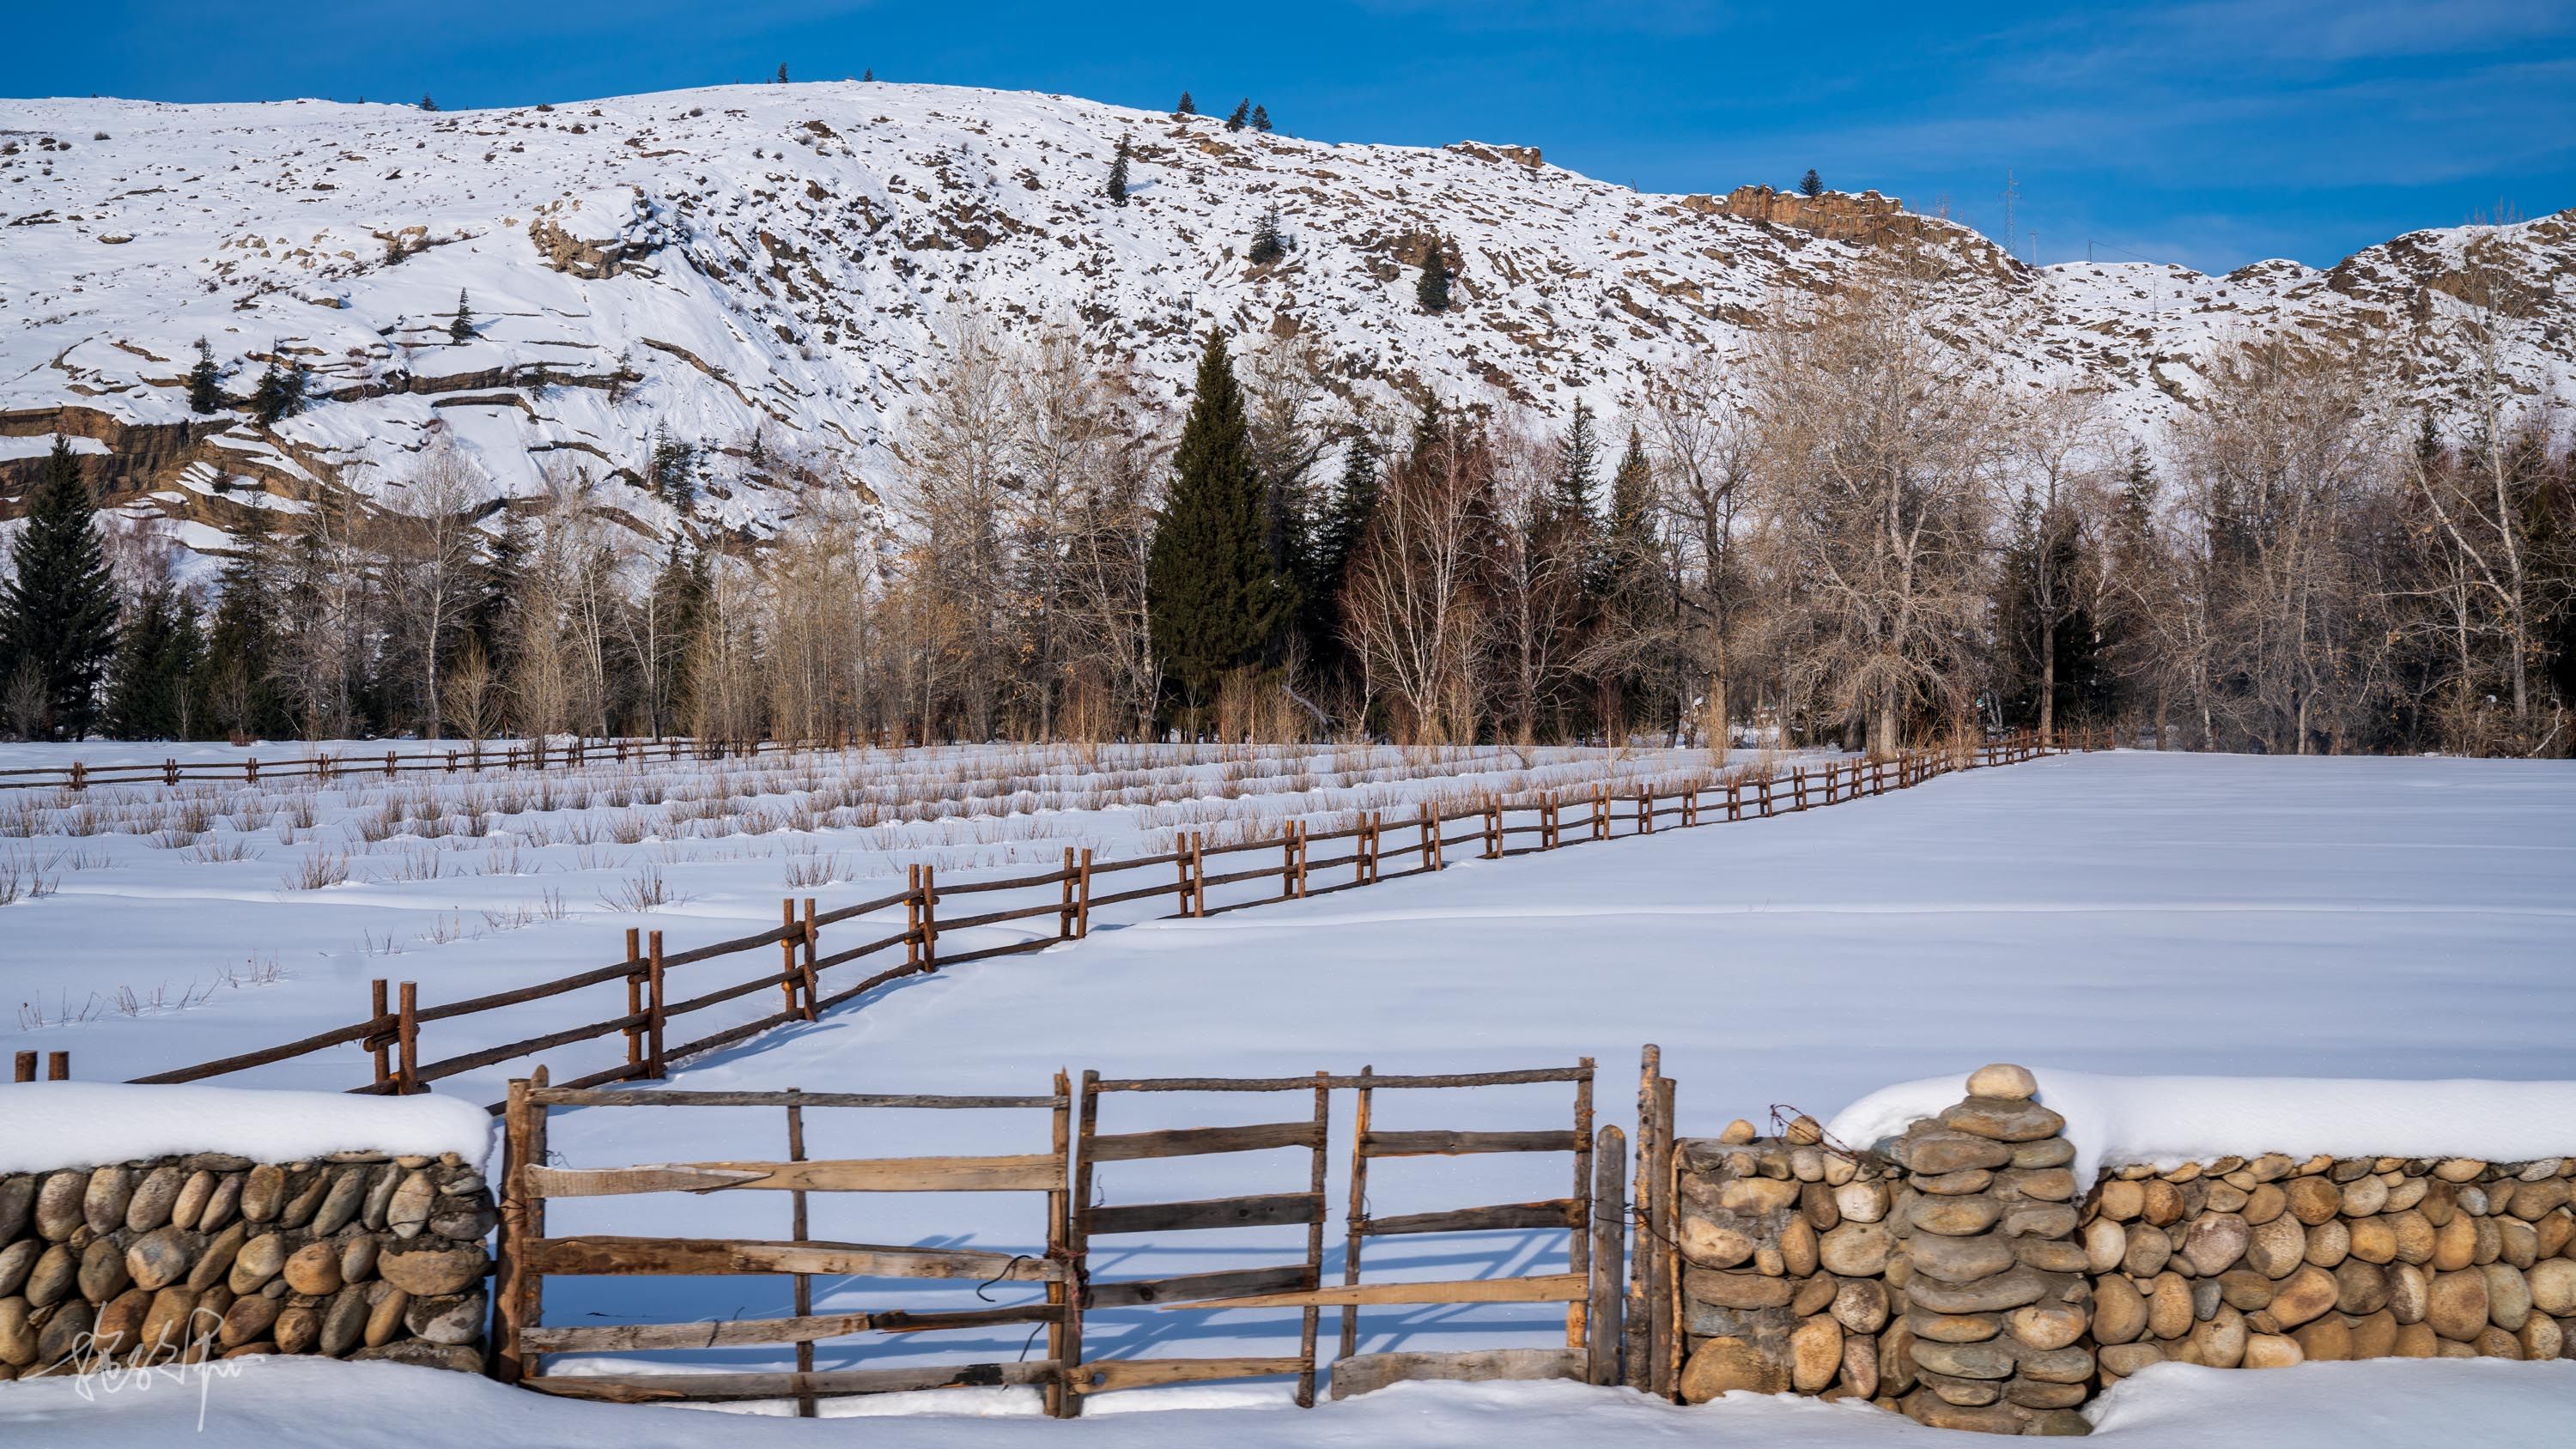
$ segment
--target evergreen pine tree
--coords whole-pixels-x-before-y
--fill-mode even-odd
[[[419,105],[419,109],[425,112],[437,112],[440,108],[428,93],[424,93]]]
[[[461,343],[471,340],[474,335],[474,327],[468,295],[461,289],[457,308],[449,328],[449,334],[452,342]]]
[[[875,79],[873,72],[872,67],[862,69],[864,70],[861,78],[862,83],[873,83]]]
[[[120,739],[180,739],[192,735],[195,676],[205,649],[197,605],[165,580],[147,587],[120,633],[119,646],[111,670],[106,722],[107,732]]]
[[[272,426],[281,419],[294,415],[302,410],[309,376],[300,363],[283,369],[272,357],[254,389],[251,406],[254,416],[262,426]]]
[[[775,83],[782,85],[789,84],[789,73],[787,64],[782,62],[778,65],[775,77]]]
[[[203,730],[221,729],[251,738],[284,734],[288,726],[272,677],[277,648],[277,623],[269,598],[261,558],[269,550],[265,538],[246,529],[233,534],[234,551],[218,577],[219,595],[198,677],[194,722]]]
[[[1185,90],[1181,95],[1174,109],[1174,115],[1179,116],[1189,116],[1198,114],[1191,93]]]
[[[1599,465],[1599,442],[1593,416],[1584,398],[1576,397],[1569,427],[1561,442],[1558,468],[1554,479],[1555,511],[1558,518],[1589,534],[1596,525],[1592,496]]]
[[[1450,305],[1450,284],[1453,276],[1441,238],[1435,232],[1425,244],[1416,291],[1417,302],[1425,312],[1444,313]]]
[[[43,719],[29,722],[51,737],[79,739],[96,723],[101,683],[116,647],[116,599],[102,544],[93,524],[95,505],[67,439],[58,434],[39,481],[28,499],[25,521],[11,548],[13,576],[0,589],[0,678],[14,694],[23,675],[42,696]]]
[[[694,445],[677,440],[668,432],[667,425],[657,421],[648,466],[649,481],[653,492],[672,508],[686,511],[694,506],[699,458]]]
[[[1122,207],[1127,204],[1131,147],[1130,138],[1121,136],[1104,188],[1105,193],[1114,204]]]
[[[1250,101],[1246,98],[1239,101],[1237,106],[1228,116],[1225,122],[1226,129],[1230,131],[1240,131],[1246,127],[1250,110]]]
[[[1299,591],[1301,621],[1310,659],[1327,668],[1344,655],[1340,598],[1343,579],[1374,512],[1379,488],[1379,456],[1376,442],[1364,433],[1353,438],[1345,454],[1343,468],[1312,529],[1313,539]]]
[[[1797,190],[1804,196],[1811,199],[1821,196],[1824,190],[1819,174],[1815,168],[1809,168],[1799,182]]]
[[[1249,123],[1255,132],[1270,133],[1273,127],[1265,106],[1255,105],[1250,114]]]
[[[1264,536],[1264,492],[1252,450],[1242,394],[1231,370],[1224,333],[1212,331],[1197,374],[1194,400],[1175,452],[1173,482],[1149,548],[1146,583],[1149,630],[1154,649],[1193,709],[1213,696],[1225,673],[1259,661],[1284,621],[1288,591],[1276,574]]]
[[[187,395],[192,412],[202,415],[215,413],[223,408],[225,401],[220,384],[220,372],[206,340],[200,337],[197,344],[198,357],[187,377]]]
[[[1274,202],[1265,211],[1256,224],[1247,253],[1248,260],[1255,265],[1267,265],[1281,259],[1285,255],[1286,247],[1277,206]]]

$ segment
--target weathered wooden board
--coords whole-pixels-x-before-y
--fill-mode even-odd
[[[1000,1308],[940,1313],[892,1310],[858,1313],[679,1323],[531,1327],[522,1332],[527,1351],[542,1353],[644,1351],[810,1341],[870,1332],[922,1332],[1014,1323],[1056,1322],[1065,1314],[1064,1306],[1041,1303]]]
[[[1309,1367],[1303,1359],[1278,1358],[1141,1359],[1096,1361],[1082,1366],[1076,1392],[1089,1394],[1174,1383],[1303,1374]]]
[[[1084,1233],[1095,1235],[1230,1227],[1310,1224],[1321,1220],[1324,1209],[1320,1193],[1296,1193],[1248,1196],[1184,1202],[1085,1208],[1082,1213]]]
[[[1374,1236],[1471,1231],[1571,1227],[1579,1220],[1580,1203],[1573,1199],[1558,1199],[1532,1203],[1510,1204],[1367,1219],[1354,1225],[1356,1230]]]
[[[1368,1157],[1382,1157],[1537,1152],[1570,1152],[1577,1149],[1577,1138],[1571,1130],[1547,1131],[1372,1131],[1362,1140],[1361,1151]]]
[[[890,1393],[944,1388],[1038,1384],[1054,1379],[1061,1370],[1052,1359],[1023,1362],[812,1372],[763,1372],[655,1375],[588,1375],[526,1378],[523,1387],[559,1396],[616,1403],[711,1402]]]
[[[1520,1348],[1443,1352],[1412,1352],[1360,1355],[1337,1360],[1332,1369],[1331,1397],[1338,1400],[1380,1389],[1397,1382],[1426,1380],[1475,1382],[1580,1378],[1581,1355],[1577,1350]]]
[[[708,1239],[578,1236],[532,1240],[524,1246],[528,1272],[576,1276],[614,1275],[802,1274],[900,1278],[1008,1279],[1014,1281],[1059,1281],[1067,1275],[1064,1266],[1040,1257],[993,1252],[830,1243],[790,1243]]]
[[[1278,1267],[1215,1271],[1156,1279],[1105,1282],[1090,1280],[1085,1307],[1096,1309],[1144,1305],[1200,1303],[1312,1287],[1317,1272],[1302,1263]]]
[[[1587,1290],[1583,1275],[1560,1274],[1514,1278],[1342,1285],[1295,1291],[1247,1296],[1227,1302],[1224,1306],[1245,1308],[1404,1304],[1565,1302],[1581,1301]],[[1159,1305],[1167,1310],[1203,1307],[1184,1303]]]
[[[1093,1136],[1084,1146],[1090,1160],[1102,1162],[1238,1152],[1293,1147],[1312,1148],[1321,1144],[1318,1128],[1312,1121],[1226,1127],[1179,1129]]]

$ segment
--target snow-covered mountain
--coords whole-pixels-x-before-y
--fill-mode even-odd
[[[2027,266],[1962,226],[1906,215],[1879,197],[1651,196],[1551,167],[1526,147],[1330,145],[1053,96],[908,85],[840,83],[724,87],[499,112],[314,102],[188,106],[105,100],[0,101],[0,495],[17,493],[55,430],[80,436],[123,505],[202,547],[245,507],[279,507],[307,479],[383,488],[443,428],[476,456],[498,492],[528,494],[547,463],[588,468],[643,530],[676,522],[637,482],[655,426],[717,448],[831,453],[880,487],[896,479],[893,444],[927,361],[970,313],[1009,333],[1063,327],[1175,395],[1209,324],[1315,345],[1356,399],[1393,402],[1428,384],[1453,402],[1511,404],[1560,418],[1578,393],[1614,413],[1646,370],[1740,349],[1780,296],[1832,287],[1883,227],[1932,236],[1954,261],[1942,286],[1963,348],[2007,376],[2094,380],[2129,426],[2149,437],[2199,386],[2193,365],[2219,339],[2282,328],[2334,346],[2382,333],[2419,391],[2456,384],[2461,361],[2410,324],[2455,308],[2465,247],[2501,247],[2529,305],[2503,349],[2514,384],[2532,397],[2576,397],[2576,210],[2504,228],[2415,232],[2322,271],[2272,260],[2218,278],[2152,263]],[[240,400],[273,355],[310,366],[317,404],[269,429],[242,412],[192,418],[183,384],[203,337]],[[785,492],[743,482],[700,501],[700,525],[759,532],[793,504]],[[1414,306],[1414,265],[1433,232],[1454,244],[1457,306],[1435,316]],[[1275,204],[1294,243],[1284,261],[1255,267],[1243,255],[1259,216]],[[1121,137],[1133,144],[1130,204],[1113,206],[1102,185]],[[471,335],[450,335],[464,293]]]

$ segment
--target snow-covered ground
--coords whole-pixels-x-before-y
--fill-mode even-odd
[[[2050,1072],[2531,1081],[2568,1078],[2576,996],[2566,945],[2576,913],[2576,769],[2546,763],[2187,756],[2118,752],[1974,771],[1842,808],[1489,863],[1456,859],[1444,874],[1215,918],[1112,926],[1077,944],[907,980],[870,1002],[678,1071],[672,1087],[1042,1094],[1059,1067],[1114,1076],[1474,1071],[1600,1061],[1602,1121],[1624,1122],[1638,1044],[1660,1042],[1686,1135],[1781,1107],[1827,1116],[1896,1080],[1957,1078],[1987,1060],[2021,1061],[2112,1108],[2138,1097]],[[1413,1387],[1305,1415],[1274,1413],[1287,1388],[1274,1381],[1103,1396],[1083,1426],[872,1424],[875,1442],[943,1445],[1064,1432],[1124,1443],[1927,1443],[1930,1432],[1851,1408],[1758,1400],[1687,1411],[1573,1386]],[[2576,1377],[2565,1364],[2372,1363],[2249,1374],[2160,1367],[2121,1387],[2097,1409],[2102,1432],[2139,1444],[2408,1442],[2440,1436],[2542,1438],[2576,1406]],[[383,1376],[384,1414],[298,1418],[287,1376],[330,1369],[262,1367],[212,1387],[210,1414],[270,1446],[353,1440],[351,1423],[461,1413],[498,1443],[679,1442],[702,1429],[659,1411],[538,1403],[475,1385]],[[784,1148],[776,1110],[595,1108],[556,1112],[550,1147],[563,1166],[743,1158]],[[813,1237],[1023,1251],[1041,1246],[1035,1203],[1011,1196],[815,1197]],[[806,1149],[816,1157],[1045,1150],[1044,1114],[809,1110]],[[784,1313],[785,1279],[549,1279],[544,1322],[668,1321]],[[1088,1358],[1293,1353],[1294,1311],[1090,1314]],[[1531,1156],[1381,1163],[1369,1185],[1375,1215],[1562,1195],[1565,1159]],[[557,1202],[549,1231],[783,1237],[786,1204],[720,1193]],[[1304,1188],[1304,1158],[1276,1152],[1102,1167],[1095,1202],[1142,1203]],[[1493,1277],[1560,1267],[1561,1231],[1379,1240],[1367,1258],[1370,1279]],[[1232,1229],[1102,1241],[1091,1270],[1102,1281],[1296,1260],[1302,1229]],[[1502,1306],[1367,1310],[1361,1351],[1537,1345],[1562,1332],[1553,1309]],[[1565,1088],[1379,1093],[1375,1124],[1389,1130],[1555,1127],[1566,1119]],[[72,1447],[136,1441],[196,1407],[176,1393],[90,1405],[42,1386],[0,1395],[0,1410]],[[1035,1357],[1022,1329],[834,1340],[817,1351],[823,1369]],[[1305,1097],[1110,1096],[1103,1132],[1303,1117]],[[815,1310],[984,1306],[1023,1289],[820,1280]],[[773,1367],[771,1349],[550,1359],[554,1373]],[[1033,1412],[1030,1391],[970,1390],[837,1411]],[[1348,1097],[1336,1103],[1326,1280],[1337,1280]],[[2307,1121],[2323,1088],[2303,1088],[2277,1121]],[[832,1431],[746,1424],[746,1434]]]
[[[875,1003],[680,1072],[675,1087],[1043,1093],[1058,1066],[1116,1076],[1474,1071],[1600,1061],[1604,1120],[1622,1120],[1638,1044],[1657,1041],[1680,1088],[1681,1130],[1705,1134],[1778,1103],[1822,1116],[1896,1079],[1957,1076],[1990,1059],[2113,1073],[2535,1079],[2570,1077],[2569,867],[2576,862],[2576,771],[2549,764],[2119,754],[2062,757],[1951,777],[1844,809],[1589,846],[1235,915],[1106,930],[1077,946],[914,978]],[[584,1110],[559,1115],[551,1146],[571,1166],[722,1157],[779,1140],[775,1111]],[[1024,1203],[946,1198],[819,1202],[815,1232],[848,1240],[1035,1248],[1037,1215]],[[1044,1149],[1040,1114],[809,1113],[809,1150],[818,1156]],[[1560,1195],[1562,1158],[1480,1157],[1395,1164],[1371,1177],[1371,1211],[1383,1215]],[[1292,1353],[1294,1312],[1174,1314],[1137,1310],[1090,1316],[1093,1355]],[[549,1286],[550,1322],[779,1312],[785,1287],[623,1279]],[[1153,1202],[1299,1188],[1305,1168],[1292,1152],[1104,1167],[1101,1202]],[[781,1205],[666,1196],[558,1204],[551,1231],[776,1234]],[[1368,1258],[1371,1277],[1468,1277],[1550,1270],[1562,1261],[1561,1232],[1381,1241]],[[1363,1351],[1544,1343],[1556,1330],[1550,1309],[1370,1309]],[[1243,1229],[1119,1243],[1093,1263],[1096,1278],[1139,1277],[1295,1260],[1301,1232]],[[1537,1128],[1565,1121],[1564,1088],[1379,1094],[1382,1128]],[[1179,1095],[1110,1097],[1102,1131],[1278,1120],[1303,1104]],[[824,1346],[825,1367],[1019,1356],[1021,1333]],[[823,1311],[896,1304],[967,1306],[968,1290],[853,1284],[822,1294]],[[670,1356],[670,1367],[751,1367],[761,1350]],[[1277,1399],[1273,1385],[1190,1392]],[[557,1361],[559,1372],[608,1369],[597,1359]]]
[[[364,1019],[370,978],[417,981],[424,1008],[622,960],[625,927],[664,931],[671,953],[775,927],[781,897],[816,896],[822,910],[898,891],[907,865],[931,864],[948,885],[1056,870],[1066,847],[1093,849],[1096,864],[1169,851],[1176,830],[1204,831],[1209,845],[1273,835],[1291,817],[1320,832],[1347,826],[1361,809],[1409,817],[1425,799],[1676,783],[1709,774],[1705,754],[1661,752],[1069,746],[940,748],[456,775],[348,775],[335,781],[0,791],[0,994],[15,1016],[0,1026],[0,1049],[70,1050],[79,1079],[125,1079],[300,1038]],[[424,1061],[624,1013],[623,985],[611,983],[521,1008],[427,1028]],[[0,767],[161,758],[301,760],[308,747],[108,746],[0,746]],[[227,1082],[336,1089],[368,1080],[365,1053],[345,1046]],[[744,980],[774,966],[766,954],[709,961],[674,978],[685,995]],[[901,929],[901,907],[823,932],[824,954]],[[755,998],[684,1018],[682,1041],[771,1009]],[[623,1053],[614,1041],[549,1057],[558,1078],[602,1067]],[[951,955],[1053,929],[1042,921],[955,935]],[[445,1085],[491,1102],[524,1063]],[[1164,900],[1103,909],[1104,924],[1170,911]],[[360,766],[382,743],[317,747]],[[1099,894],[1171,879],[1103,876]],[[1211,893],[1211,905],[1264,892],[1253,883]],[[879,968],[874,957],[835,973],[847,980]],[[1027,900],[980,895],[977,911]]]
[[[1467,1385],[1414,1382],[1308,1412],[1201,1407],[1069,1421],[869,1415],[856,1424],[829,1415],[869,1401],[827,1403],[824,1423],[737,1418],[722,1425],[721,1443],[746,1449],[866,1444],[871,1449],[1198,1449],[1217,1443],[1236,1449],[1457,1449],[1548,1449],[1686,1445],[1696,1449],[1958,1449],[1961,1436],[1857,1405],[1743,1394],[1685,1409],[1630,1392],[1557,1383]],[[0,1385],[0,1437],[29,1449],[126,1449],[139,1444],[186,1444],[201,1449],[409,1449],[424,1442],[494,1449],[701,1449],[711,1438],[704,1415],[683,1409],[592,1405],[542,1399],[479,1379],[427,1369],[269,1358],[242,1362],[237,1377],[168,1376],[110,1386],[85,1380]],[[2248,1373],[2160,1363],[2117,1386],[2093,1408],[2093,1443],[2136,1449],[2259,1443],[2269,1449],[2352,1449],[2359,1445],[2554,1443],[2576,1401],[2576,1363],[2521,1364],[2490,1360],[2378,1360]]]

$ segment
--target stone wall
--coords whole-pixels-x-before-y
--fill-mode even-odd
[[[479,1171],[459,1158],[341,1153],[310,1161],[268,1165],[233,1156],[205,1154],[0,1176],[0,1380],[155,1362],[282,1353],[380,1360],[475,1371],[483,1365],[488,1260],[483,1240],[494,1224],[493,1199]]]
[[[2105,1387],[2160,1360],[2233,1368],[2377,1357],[2576,1358],[2576,1158],[2502,1164],[2464,1159],[2233,1157],[2171,1168],[2108,1167],[2080,1192],[2062,1118],[2035,1100],[2031,1073],[1996,1065],[1971,1076],[1965,1100],[1890,1141],[1862,1147],[1827,1142],[1810,1118],[1767,1140],[1739,1121],[1723,1137],[1677,1143],[1683,1397],[1694,1403],[1733,1389],[1862,1398],[1930,1425],[2005,1433],[2082,1434],[2088,1427],[2076,1410]]]

